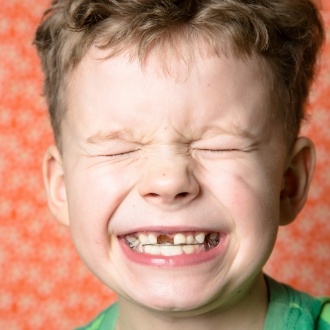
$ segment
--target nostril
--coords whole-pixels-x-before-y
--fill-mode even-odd
[[[158,198],[165,199],[163,198],[174,201],[175,200],[179,200],[184,199],[191,194],[188,192],[182,192],[175,195],[174,198],[170,196],[166,196],[166,194],[148,193],[145,197],[153,199],[160,199]],[[167,197],[169,198],[166,198]]]
[[[177,193],[176,198],[183,198],[187,196],[188,195],[190,194],[187,192],[182,192],[178,194]]]
[[[149,193],[148,196],[151,197],[157,197],[160,195],[156,193]]]

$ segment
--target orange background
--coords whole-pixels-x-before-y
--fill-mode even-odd
[[[53,140],[48,122],[44,101],[41,96],[42,76],[39,67],[39,62],[32,44],[33,35],[42,13],[48,4],[48,0],[12,0],[2,1],[0,9],[0,273],[0,330],[42,329],[53,330],[70,329],[86,322],[116,298],[104,285],[94,278],[78,258],[71,243],[68,230],[55,222],[48,212],[41,177],[41,159],[46,146]],[[330,45],[329,41],[330,25],[330,0],[323,0],[323,15],[327,28],[327,41],[321,66],[321,72],[311,94],[310,121],[303,130],[315,141],[318,152],[318,163],[315,177],[311,190],[308,204],[295,223],[280,230],[279,238],[274,252],[265,270],[275,278],[316,295],[330,294],[330,159],[328,151],[330,147]]]

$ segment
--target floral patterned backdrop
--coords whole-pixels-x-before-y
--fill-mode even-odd
[[[32,44],[34,31],[44,10],[48,4],[49,0],[10,0],[1,2],[0,11],[0,277],[0,330],[35,330],[42,329],[53,330],[70,329],[87,321],[116,298],[104,285],[94,278],[78,258],[70,240],[68,230],[53,220],[47,209],[41,176],[41,160],[46,146],[53,141],[44,102],[41,96],[42,76],[39,67],[39,62]],[[309,123],[304,129],[305,133],[314,139],[318,152],[318,165],[307,206],[293,225],[281,229],[275,250],[265,270],[273,277],[316,295],[330,295],[330,128],[330,45],[329,41],[330,25],[330,0],[323,0],[322,11],[327,28],[327,39],[319,77],[314,86],[311,98]]]

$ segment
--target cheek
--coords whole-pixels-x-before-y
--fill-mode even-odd
[[[209,187],[212,194],[223,206],[226,210],[231,220],[237,234],[246,238],[248,233],[249,238],[259,240],[268,235],[272,238],[278,227],[279,215],[280,178],[275,170],[268,170],[267,172],[258,164],[253,166],[248,164],[238,164],[232,163],[221,168],[217,167],[209,167],[207,173],[204,173],[205,180],[204,184]]]
[[[224,177],[220,177],[212,181],[214,195],[218,196],[218,202],[222,204],[227,213],[231,222],[233,242],[232,249],[235,255],[231,268],[231,272],[241,276],[243,267],[246,273],[253,273],[257,270],[261,269],[269,257],[273,249],[277,234],[279,219],[279,190],[277,182],[273,176],[267,175],[256,168],[254,171],[241,171],[242,174],[236,174],[235,167],[231,167],[231,171],[227,171]]]
[[[68,177],[71,179],[66,183],[69,209],[70,227],[73,240],[78,250],[84,259],[94,257],[101,252],[107,257],[110,243],[108,229],[110,221],[114,213],[122,201],[130,190],[131,182],[129,175],[116,172],[112,174],[105,166],[96,170],[81,169],[77,168]]]
[[[129,172],[130,171],[120,170],[113,171],[105,165],[96,169],[82,168],[76,168],[71,175],[68,176],[70,181],[67,183],[67,187],[70,209],[73,221],[81,221],[76,219],[75,214],[78,213],[86,219],[90,219],[90,220],[103,214],[105,218],[104,221],[108,221],[113,211],[123,199],[132,186],[132,181]],[[99,224],[104,222],[100,219],[98,219]]]

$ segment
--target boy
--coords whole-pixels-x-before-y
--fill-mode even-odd
[[[91,271],[118,294],[118,301],[84,329],[190,329],[330,329],[326,320],[329,304],[280,284],[263,275],[262,268],[272,251],[279,225],[285,225],[293,221],[305,202],[315,163],[314,146],[308,138],[298,136],[317,55],[323,39],[323,30],[319,15],[312,1],[306,0],[198,0],[175,1],[129,0],[56,1],[37,31],[35,40],[46,76],[45,91],[56,141],[47,151],[43,168],[50,209],[59,221],[69,226],[78,252]]]

